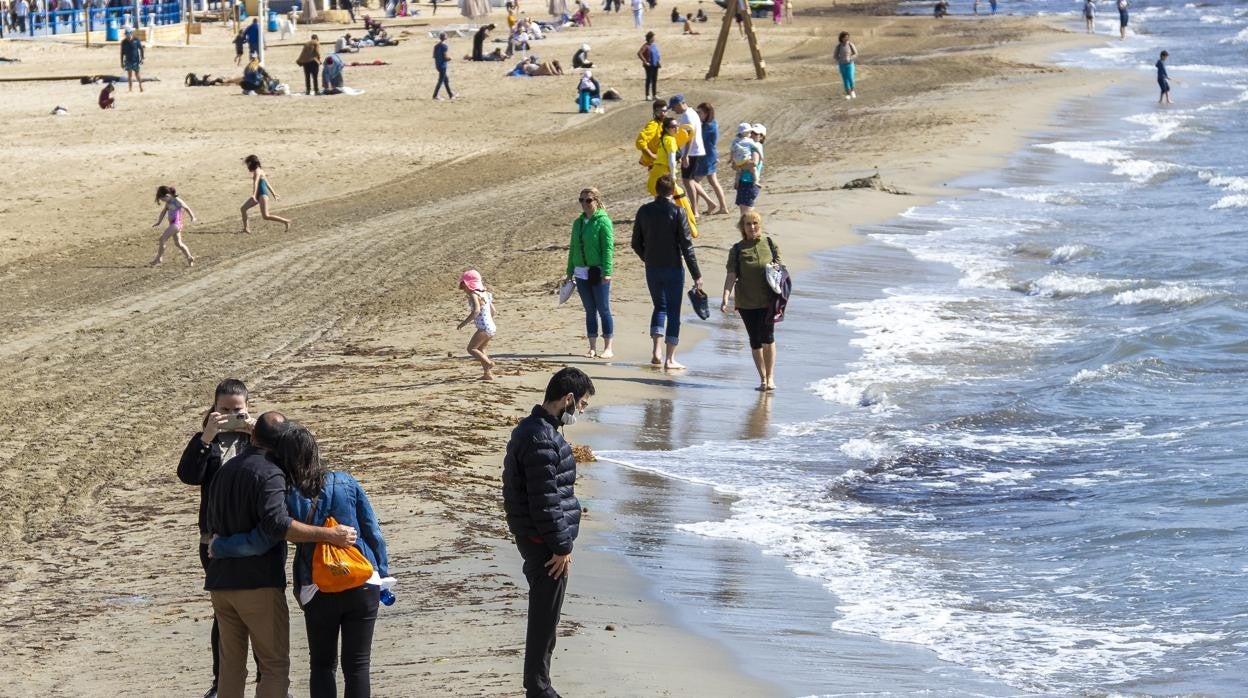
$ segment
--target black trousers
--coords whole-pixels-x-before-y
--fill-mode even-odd
[[[341,633],[341,653],[345,698],[370,698],[370,681],[371,645],[379,607],[380,587],[363,585],[354,589],[336,593],[318,592],[303,609],[308,640],[310,667],[310,698],[335,698],[337,694],[335,674],[338,660],[339,637]]]
[[[645,96],[657,98],[657,85],[659,66],[654,66],[644,65],[645,77]]]
[[[309,62],[302,64],[305,80],[305,92],[310,95],[319,93],[318,78],[319,65],[315,62]]]
[[[552,556],[551,551],[543,544],[517,538],[516,544],[523,559],[523,572],[529,584],[528,622],[526,634],[523,683],[526,698],[559,698],[559,694],[551,686],[550,673],[551,660],[556,643],[557,628],[565,595],[568,574],[557,580],[550,577],[544,565]]]

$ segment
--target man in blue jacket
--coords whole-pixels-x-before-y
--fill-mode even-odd
[[[557,372],[549,381],[542,403],[514,428],[507,446],[502,479],[504,505],[508,525],[524,562],[523,571],[530,586],[523,683],[526,698],[558,698],[559,694],[551,687],[550,667],[572,556],[573,545],[578,533],[581,509],[574,492],[576,464],[571,447],[559,431],[561,426],[575,424],[577,412],[584,412],[595,390],[589,377],[577,368],[567,367]]]

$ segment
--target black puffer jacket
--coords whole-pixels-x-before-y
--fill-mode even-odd
[[[574,492],[576,464],[571,447],[558,431],[559,423],[539,405],[514,428],[507,446],[502,479],[504,504],[509,528],[516,538],[538,539],[556,554],[564,555],[570,553],[578,533],[581,509]]]

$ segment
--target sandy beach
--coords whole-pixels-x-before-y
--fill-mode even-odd
[[[430,29],[460,19],[447,11],[408,28],[399,47],[369,49],[353,58],[390,64],[346,69],[346,83],[364,94],[332,97],[243,97],[235,87],[184,88],[186,72],[236,75],[228,31],[211,25],[191,43],[149,48],[145,74],[161,78],[142,94],[119,90],[117,110],[96,109],[97,88],[73,80],[3,85],[8,196],[0,212],[0,376],[10,387],[7,426],[0,435],[0,529],[7,535],[0,620],[10,642],[0,661],[0,696],[199,695],[209,686],[209,604],[195,550],[198,491],[177,481],[174,467],[219,378],[237,375],[253,388],[254,412],[277,408],[314,429],[330,464],[352,472],[370,494],[387,536],[399,601],[382,612],[373,649],[373,692],[383,696],[517,696],[524,621],[524,581],[500,511],[499,474],[506,435],[560,365],[580,365],[599,383],[595,405],[634,402],[666,390],[679,398],[678,381],[647,366],[649,301],[639,263],[627,246],[633,211],[647,199],[632,139],[649,114],[634,53],[641,41],[627,14],[595,13],[593,27],[553,33],[532,51],[566,63],[580,43],[592,44],[596,76],[625,95],[602,115],[576,115],[574,77],[503,78],[509,63],[453,63],[454,102],[433,102]],[[1000,163],[1063,99],[1100,90],[1120,77],[1058,69],[1047,57],[1089,39],[1033,18],[951,19],[891,16],[891,2],[803,2],[790,26],[758,21],[769,77],[754,81],[745,45],[733,36],[720,78],[704,82],[719,12],[692,37],[667,21],[670,1],[646,15],[665,53],[659,91],[715,104],[722,134],[743,119],[768,124],[768,178],[759,209],[799,275],[812,252],[853,242],[853,226],[881,221],[942,192],[950,178]],[[783,696],[778,686],[743,674],[730,647],[686,630],[622,559],[594,547],[599,532],[612,527],[590,504],[553,673],[561,692],[577,696]],[[616,359],[608,364],[583,358],[583,315],[575,303],[554,309],[578,190],[597,185],[616,224]],[[454,325],[464,312],[455,277],[468,266],[480,269],[498,297],[500,381],[482,384]],[[116,48],[4,40],[0,53],[23,61],[0,69],[0,78],[116,73]],[[161,268],[147,268],[155,243],[153,191],[174,183],[202,220],[184,236],[198,263],[188,270],[172,249]],[[273,210],[295,220],[291,232],[259,221],[243,236],[237,211],[250,192],[242,156],[258,153],[282,197]],[[734,215],[703,218],[697,246],[709,289],[719,289],[726,250],[737,238]],[[844,102],[831,53],[841,29],[852,32],[860,52],[858,101]],[[292,681],[296,696],[307,686],[302,620],[292,608]],[[297,89],[296,42],[271,47],[269,68]],[[838,188],[876,171],[910,196]],[[593,463],[583,467],[580,489],[591,502],[600,488]],[[592,426],[569,429],[571,441],[595,446]],[[339,28],[299,26],[332,42]],[[471,49],[463,38],[451,43],[456,59]]]

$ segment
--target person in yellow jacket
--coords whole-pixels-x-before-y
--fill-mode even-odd
[[[667,107],[663,100],[655,100],[652,105],[652,119],[646,123],[640,131],[635,141],[635,146],[640,152],[639,165],[648,168],[652,166],[656,158],[663,121],[666,115]]]
[[[691,138],[691,132],[681,127],[675,118],[666,117],[666,105],[660,100],[656,100],[653,105],[654,119],[646,124],[638,135],[634,145],[642,152],[639,163],[648,167],[647,193],[656,195],[656,181],[665,174],[672,175],[674,179],[679,172],[679,148]],[[692,236],[696,238],[698,234],[695,212],[684,190],[677,184],[675,200],[685,210],[689,221]]]

